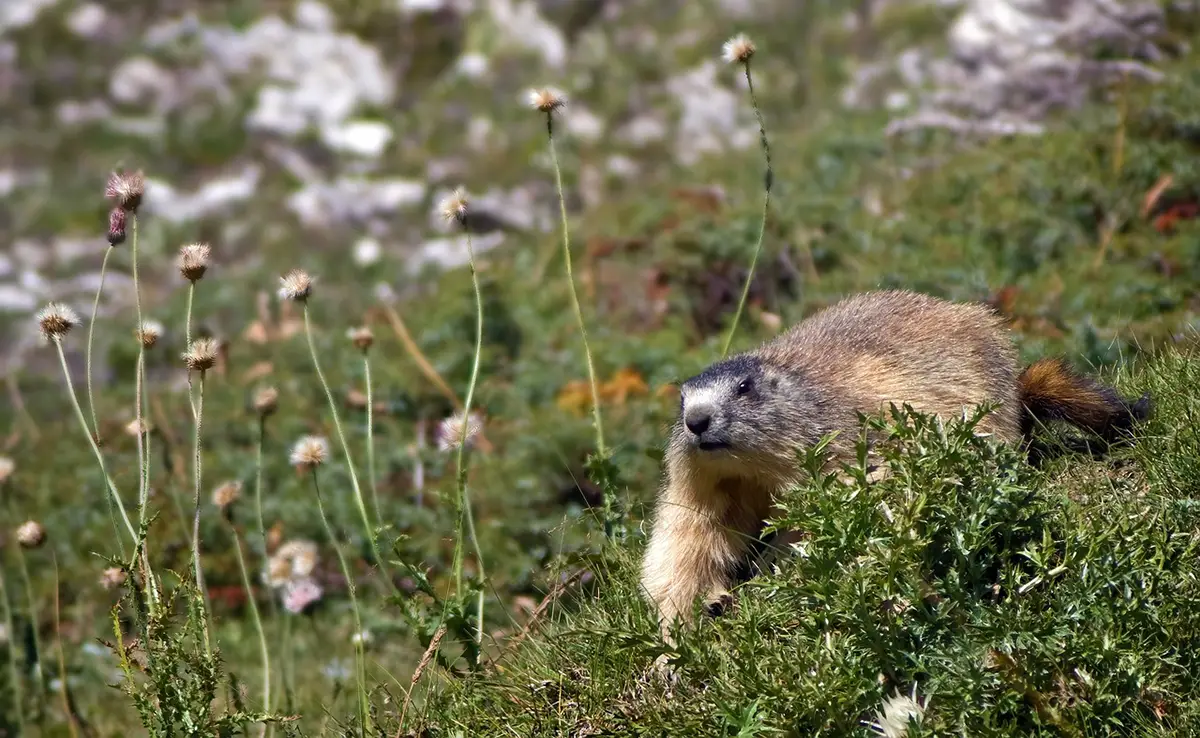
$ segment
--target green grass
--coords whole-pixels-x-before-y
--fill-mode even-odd
[[[808,47],[785,25],[745,28],[759,43],[754,79],[772,143],[777,178],[764,248],[734,351],[771,336],[764,311],[791,323],[854,290],[902,285],[957,299],[995,299],[1010,316],[1024,358],[1061,353],[1112,378],[1129,394],[1151,391],[1157,410],[1132,447],[1106,462],[1067,457],[1040,471],[955,429],[942,438],[912,419],[897,441],[924,452],[896,456],[901,475],[878,485],[845,489],[816,482],[788,497],[787,521],[810,531],[807,554],[741,586],[734,615],[707,623],[671,653],[678,679],[669,694],[645,669],[663,649],[636,583],[641,530],[659,478],[658,452],[678,402],[665,387],[703,369],[719,352],[758,233],[762,165],[756,148],[710,156],[685,169],[660,144],[632,153],[613,140],[578,141],[565,126],[559,152],[569,190],[611,153],[635,154],[646,170],[635,184],[606,182],[598,205],[571,216],[574,267],[600,382],[631,369],[647,387],[602,407],[628,539],[607,547],[585,467],[595,444],[588,409],[559,404],[569,383],[587,380],[556,234],[519,233],[478,260],[485,314],[477,404],[487,411],[490,448],[470,451],[468,483],[488,581],[475,581],[474,546],[466,545],[466,592],[453,593],[455,462],[429,439],[420,491],[412,453],[418,421],[438,422],[452,407],[423,376],[384,321],[373,321],[372,374],[383,552],[403,594],[395,600],[379,577],[339,449],[321,473],[327,508],[359,583],[374,723],[391,735],[412,674],[440,623],[450,625],[441,653],[416,686],[405,727],[435,735],[687,735],[854,734],[894,689],[931,696],[925,731],[987,735],[1192,734],[1196,729],[1196,491],[1200,476],[1198,366],[1189,352],[1198,314],[1200,221],[1181,220],[1167,233],[1139,213],[1144,194],[1169,173],[1173,198],[1200,190],[1200,57],[1176,59],[1158,88],[1131,88],[1127,101],[1098,100],[1038,137],[967,145],[936,133],[884,141],[880,114],[840,112],[825,103],[842,79],[846,39],[826,26],[806,28]],[[189,579],[188,521],[179,521],[169,496],[179,494],[190,519],[191,423],[180,361],[185,293],[171,277],[178,244],[210,238],[217,261],[196,292],[197,332],[229,338],[228,363],[205,380],[205,494],[230,478],[253,490],[259,426],[248,399],[262,381],[280,387],[280,412],[266,424],[263,518],[285,537],[326,540],[308,479],[287,465],[290,444],[308,432],[337,438],[301,332],[260,345],[242,337],[260,291],[273,292],[278,274],[300,266],[320,277],[311,305],[316,344],[360,474],[366,459],[366,414],[345,404],[348,391],[365,389],[361,357],[343,334],[376,305],[369,291],[379,278],[411,291],[397,306],[417,344],[461,399],[472,370],[476,308],[468,270],[408,277],[399,259],[362,269],[345,258],[357,232],[300,233],[278,215],[289,179],[269,172],[240,232],[214,220],[186,229],[146,220],[139,246],[144,310],[169,330],[147,357],[152,404],[152,562],[164,580]],[[38,433],[0,398],[0,432],[18,470],[0,492],[6,520],[40,519],[51,535],[45,548],[26,552],[37,608],[26,602],[15,544],[7,534],[0,559],[13,612],[26,721],[38,735],[71,735],[56,683],[60,642],[76,713],[99,735],[129,735],[138,715],[117,689],[121,665],[96,639],[114,639],[109,610],[119,599],[97,582],[117,549],[103,486],[47,348],[16,378]],[[25,188],[14,195],[17,233],[100,233],[103,175],[119,161],[183,182],[253,146],[230,111],[199,111],[158,143],[98,132],[56,133],[44,107],[31,108],[9,134],[22,156],[47,161],[54,189]],[[352,611],[333,551],[323,546],[318,572],[327,594],[313,614],[289,617],[260,589],[279,712],[301,716],[274,734],[357,734]],[[538,158],[546,145],[540,116],[518,108],[519,90],[548,76],[485,89],[461,79],[439,80],[396,119],[411,141],[386,162],[404,177],[428,160],[461,152],[441,113],[460,102],[492,117],[501,136],[498,153],[469,161],[468,190],[553,178]],[[223,677],[188,648],[186,617],[163,624],[192,701],[213,690],[219,709],[260,708],[260,656],[227,526],[207,505],[200,530]],[[113,479],[131,503],[138,478],[134,441],[121,430],[132,416],[133,309],[97,326],[114,378],[98,383],[101,434]],[[578,64],[595,83],[579,100],[608,117],[629,114],[628,86],[715,56],[725,34],[715,28],[691,44]],[[233,513],[254,579],[265,564],[252,501],[245,496]],[[556,582],[584,570],[591,575],[554,600],[519,647],[498,656]],[[885,31],[899,45],[932,35],[934,18],[920,13]],[[37,611],[46,693],[32,689],[30,612]],[[717,185],[727,193],[723,205],[706,209],[678,190]],[[483,650],[472,649],[476,588],[485,593]],[[645,22],[665,31],[696,21],[646,12]],[[57,43],[48,22],[25,34],[51,48]],[[74,91],[83,97],[102,81],[83,74]],[[82,355],[83,330],[68,337],[68,355]],[[0,735],[16,718],[0,698]],[[263,380],[246,377],[260,361],[273,367]],[[908,528],[886,523],[880,501]],[[127,271],[127,246],[113,264]],[[3,668],[0,695],[12,694]]]

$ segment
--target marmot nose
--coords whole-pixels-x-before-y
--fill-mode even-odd
[[[689,409],[685,416],[685,425],[692,433],[698,436],[705,432],[709,427],[711,420],[711,414],[706,411],[698,409]]]

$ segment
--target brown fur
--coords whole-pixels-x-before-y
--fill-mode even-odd
[[[757,350],[720,362],[682,385],[681,414],[674,426],[666,457],[664,481],[643,566],[643,586],[659,612],[665,630],[674,619],[688,620],[697,596],[710,603],[726,601],[734,575],[771,511],[775,493],[800,480],[796,452],[832,432],[839,432],[831,448],[837,459],[852,453],[858,434],[857,412],[869,414],[908,402],[916,410],[950,419],[989,401],[1000,405],[979,426],[1000,442],[1018,442],[1028,435],[1035,420],[1063,420],[1101,434],[1129,425],[1140,413],[1111,390],[1077,374],[1056,360],[1037,362],[1018,377],[1015,350],[1001,317],[984,305],[955,303],[907,291],[880,291],[852,296],[800,323]]]

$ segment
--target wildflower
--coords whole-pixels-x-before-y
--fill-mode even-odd
[[[269,386],[258,389],[255,394],[253,400],[253,405],[255,410],[260,416],[264,418],[274,413],[277,409],[278,395],[278,390],[274,387]]]
[[[455,190],[441,205],[441,212],[444,218],[448,221],[457,221],[460,225],[465,224],[468,206],[468,200],[465,191],[460,187]]]
[[[59,340],[74,327],[79,324],[79,319],[75,312],[68,307],[58,303],[50,303],[41,310],[36,316],[42,336],[49,341],[55,341]]]
[[[293,446],[288,459],[292,465],[311,471],[326,461],[329,450],[328,442],[322,437],[309,435],[302,438]]]
[[[474,440],[482,430],[483,421],[481,416],[477,413],[473,413],[466,418],[461,411],[441,421],[437,431],[437,440],[439,449],[444,452],[457,449],[459,445],[463,443],[464,425],[466,434],[465,441],[468,448],[472,446]]]
[[[189,370],[203,372],[211,368],[215,365],[219,347],[217,340],[210,338],[203,338],[193,341],[188,350],[181,355]]]
[[[139,419],[135,418],[126,425],[125,430],[127,434],[133,437],[144,436],[149,432],[149,424],[143,419]]]
[[[215,506],[224,511],[240,498],[242,487],[242,482],[236,480],[232,480],[222,484],[215,489],[212,494],[212,501]]]
[[[127,578],[126,572],[120,568],[116,567],[111,567],[104,570],[101,575],[100,582],[102,587],[107,590],[115,589],[123,585]]]
[[[374,340],[373,334],[369,327],[365,326],[353,328],[347,332],[347,336],[356,348],[365,353],[367,352],[372,345]]]
[[[160,322],[152,320],[143,321],[139,328],[135,332],[135,336],[144,348],[149,349],[154,347],[161,336],[164,330],[163,326]]]
[[[113,172],[108,179],[105,191],[105,196],[116,201],[118,206],[124,211],[132,213],[136,212],[142,201],[145,189],[145,177],[141,170],[133,173],[121,173]]]
[[[0,486],[12,475],[15,470],[15,462],[11,459],[7,457],[0,457]]]
[[[528,102],[534,109],[547,114],[551,114],[556,110],[566,105],[566,97],[559,91],[552,88],[543,88],[539,89],[533,89],[528,92]]]
[[[353,634],[351,640],[352,644],[356,646],[361,645],[365,648],[373,643],[374,640],[372,632],[368,629],[364,629]]]
[[[744,34],[738,34],[724,43],[722,49],[722,57],[726,62],[731,64],[736,63],[747,64],[756,51],[754,43]]]
[[[284,608],[289,612],[296,614],[304,613],[320,600],[323,594],[322,588],[311,578],[306,577],[289,583],[285,587],[282,598]]]
[[[31,549],[40,547],[44,543],[46,536],[46,532],[43,526],[35,521],[31,520],[22,524],[16,531],[16,538],[21,547]]]
[[[177,262],[179,270],[185,279],[193,283],[197,282],[206,274],[211,258],[211,246],[201,243],[195,243],[181,247]]]
[[[294,269],[279,279],[281,284],[278,293],[281,299],[299,302],[305,302],[311,294],[312,286],[312,279],[309,274],[299,269]]]
[[[919,724],[923,719],[926,707],[927,699],[917,699],[916,690],[916,684],[914,684],[910,695],[903,695],[898,691],[883,702],[880,712],[876,713],[875,721],[869,723],[863,722],[876,733],[887,738],[904,738],[907,734],[910,721],[915,721]]]
[[[114,207],[109,214],[107,237],[109,244],[114,247],[123,243],[126,239],[126,212],[119,207]]]

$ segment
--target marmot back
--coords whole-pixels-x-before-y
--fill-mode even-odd
[[[907,291],[882,291],[854,295],[805,320],[758,349],[719,362],[682,384],[680,412],[666,457],[665,478],[643,567],[643,584],[666,625],[678,615],[686,617],[695,598],[703,595],[709,603],[722,601],[738,567],[769,513],[776,493],[800,480],[796,452],[839,430],[831,451],[847,459],[858,439],[858,413],[871,414],[906,402],[916,410],[950,419],[985,403],[999,404],[979,425],[998,441],[1015,442],[1030,434],[1038,421],[1062,420],[1110,439],[1149,413],[1148,397],[1133,404],[1055,359],[1043,359],[1018,375],[1017,354],[1001,317],[984,305],[955,303]]]

